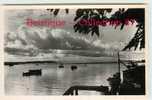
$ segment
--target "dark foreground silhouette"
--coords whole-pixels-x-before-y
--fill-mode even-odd
[[[105,86],[87,86],[81,85],[73,86],[66,90],[64,94],[62,95],[77,95],[80,93],[78,92],[82,90],[91,91],[95,91],[100,92],[105,95],[144,95],[145,93],[145,65],[138,66],[134,64],[133,65],[133,66],[128,68],[127,70],[123,71],[123,82],[121,82],[120,77],[120,73],[117,73],[113,75],[114,76],[108,78],[107,81],[109,82],[110,86],[111,87]]]

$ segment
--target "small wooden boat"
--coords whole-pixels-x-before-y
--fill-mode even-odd
[[[72,65],[71,68],[71,70],[76,70],[77,68],[77,66],[76,65]]]
[[[62,65],[57,66],[60,68],[64,68],[64,65],[60,64]]]
[[[42,74],[42,70],[41,69],[37,69],[35,70],[30,70],[27,72],[23,72],[23,74],[21,75],[26,76],[34,76],[32,75],[40,76]]]

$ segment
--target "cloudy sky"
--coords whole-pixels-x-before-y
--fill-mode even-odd
[[[73,25],[71,24],[65,24],[63,28],[59,27],[54,28],[43,26],[38,27],[36,26],[30,27],[25,24],[27,18],[36,19],[43,19],[58,20],[62,20],[66,22],[73,23],[73,21],[75,14],[75,10],[71,9],[67,15],[64,11],[65,10],[60,10],[60,11],[57,17],[55,17],[45,9],[41,9],[37,10],[9,10],[5,11],[5,54],[8,56],[16,55],[21,56],[43,56],[46,54],[48,54],[53,57],[64,56],[67,52],[71,54],[82,56],[100,56],[107,55],[113,51],[121,50],[128,42],[133,36],[137,29],[136,28],[136,22],[134,25],[130,26],[125,26],[123,30],[120,30],[120,28],[115,29],[113,26],[100,27],[100,37],[88,35],[84,35],[77,33],[74,32]],[[80,53],[78,53],[72,50],[76,50]],[[113,13],[115,9],[114,8]]]

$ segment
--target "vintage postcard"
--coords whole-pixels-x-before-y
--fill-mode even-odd
[[[105,95],[110,96],[120,95],[141,97],[147,95],[147,56],[147,43],[146,36],[147,38],[146,7],[142,5],[66,5],[47,5],[43,6],[33,5],[12,5],[14,6],[7,5],[3,7],[4,37],[3,35],[4,61],[3,63],[4,67],[4,95],[18,96],[21,95],[28,96],[26,95],[35,96],[88,96],[92,95],[101,97]]]

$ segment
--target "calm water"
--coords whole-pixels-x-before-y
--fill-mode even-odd
[[[82,64],[78,64],[78,69],[73,71],[71,69],[69,64],[63,65],[66,67],[62,68],[58,68],[58,65],[56,64],[41,64],[35,65],[37,64],[16,65],[11,67],[7,66],[5,66],[5,91],[6,95],[62,95],[70,86],[77,85],[93,85],[97,86],[102,85],[108,85],[108,81],[106,79],[111,76],[118,71],[118,66],[115,62],[115,64],[88,64],[86,65]],[[22,73],[27,71],[30,69],[42,69],[42,76],[36,76],[24,77],[23,78]],[[96,92],[92,92],[82,91],[78,94],[83,95],[96,95],[101,93]]]

